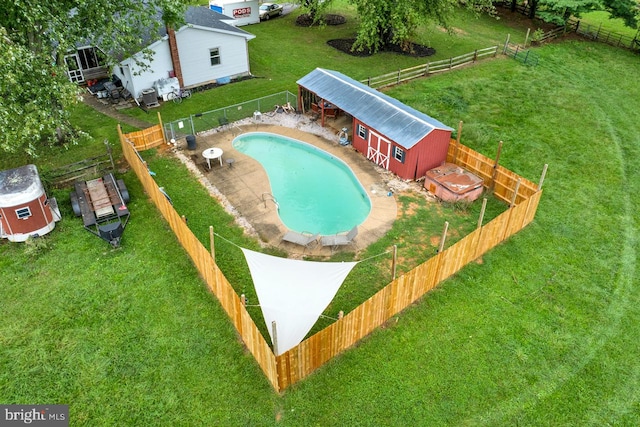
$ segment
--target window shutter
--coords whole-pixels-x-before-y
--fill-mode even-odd
[[[393,149],[393,157],[401,163],[403,163],[404,165],[405,159],[405,151],[398,147],[399,146],[394,146]]]

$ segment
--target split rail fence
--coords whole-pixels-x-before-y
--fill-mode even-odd
[[[579,20],[573,19],[569,19],[566,24],[567,31],[573,31],[589,39],[614,46],[636,51],[640,50],[640,39],[638,39],[639,32],[633,37],[623,34],[603,29],[601,24],[597,26],[583,23]]]
[[[620,33],[607,30],[602,28],[602,23],[596,26],[585,23],[578,19],[574,18],[569,18],[564,25],[543,34],[538,41],[542,43],[563,35],[569,32],[574,32],[589,39],[614,46],[636,51],[640,50],[640,32],[637,32],[633,37]],[[525,2],[525,4],[520,4],[516,5],[514,10],[525,16],[530,17],[530,12],[531,2]],[[494,3],[497,7],[498,5],[511,10],[511,2],[502,1]],[[536,19],[544,20],[536,14]]]
[[[495,57],[499,52],[499,46],[495,46],[477,50],[456,57],[427,63],[374,77],[370,77],[360,82],[372,88],[377,89],[399,84],[403,82],[441,72],[452,70],[461,66],[475,62],[486,57]]]
[[[328,327],[308,338],[297,346],[280,355],[276,356],[247,311],[240,298],[216,264],[211,254],[192,232],[158,187],[130,139],[130,134],[123,134],[119,125],[118,131],[124,157],[135,172],[147,193],[159,210],[194,263],[210,290],[216,297],[232,322],[241,338],[276,391],[280,392],[309,375],[329,360],[352,346],[442,282],[453,275],[470,262],[478,258],[526,226],[533,221],[542,193],[541,187],[542,177],[539,186],[521,177],[498,164],[499,154],[494,161],[452,139],[447,159],[482,177],[486,186],[492,189],[496,196],[510,203],[510,208],[485,225],[478,224],[478,228],[464,238],[393,281],[362,304]],[[162,132],[162,125],[158,125],[156,131]]]

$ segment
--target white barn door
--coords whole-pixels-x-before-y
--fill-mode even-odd
[[[389,164],[391,145],[390,141],[369,129],[368,147],[367,154],[367,158],[373,162],[387,170],[389,169]]]

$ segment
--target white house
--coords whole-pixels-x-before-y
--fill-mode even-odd
[[[153,88],[156,81],[176,76],[182,88],[191,88],[210,83],[226,82],[230,79],[250,75],[250,67],[248,49],[248,42],[256,36],[233,26],[233,19],[204,7],[189,7],[185,13],[185,24],[176,31],[162,27],[157,37],[146,47],[153,52],[153,59],[146,70],[136,64],[136,58],[142,58],[142,50],[113,68],[113,73],[121,80],[122,85],[137,99],[143,90]],[[72,70],[68,76],[74,81],[81,82],[88,79],[78,79],[79,69]]]

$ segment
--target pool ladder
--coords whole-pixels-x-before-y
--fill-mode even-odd
[[[280,207],[276,199],[271,193],[266,192],[262,194],[262,200],[264,203],[264,207],[266,208],[267,206],[267,202],[268,200],[272,200],[276,206],[276,207],[279,212]]]

